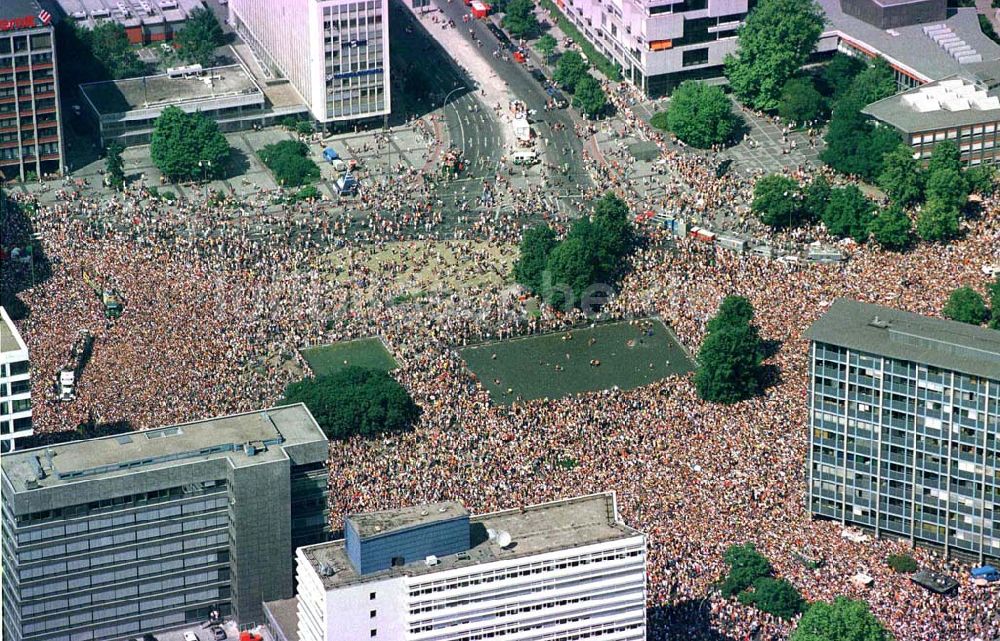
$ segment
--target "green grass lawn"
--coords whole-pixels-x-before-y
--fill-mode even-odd
[[[378,338],[364,338],[351,341],[341,342],[301,349],[300,352],[317,376],[335,373],[349,366],[359,366],[387,372],[399,366]]]
[[[632,389],[674,375],[685,373],[693,369],[693,364],[660,320],[651,319],[635,325],[622,322],[558,333],[513,339],[467,348],[460,353],[467,365],[489,391],[494,402],[507,405],[519,399],[557,398],[581,392],[613,388]],[[599,361],[600,365],[592,365],[590,361]]]

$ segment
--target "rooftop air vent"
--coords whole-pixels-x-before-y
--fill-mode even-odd
[[[882,329],[885,329],[889,327],[889,321],[882,319],[877,316],[875,316],[869,324],[870,326]]]
[[[431,567],[435,566],[439,564],[439,560],[437,556],[433,555],[428,555],[425,559],[425,564],[427,567]]]
[[[336,572],[335,568],[331,564],[325,563],[321,563],[319,566],[319,572],[322,576],[326,577],[330,577],[334,576]]]

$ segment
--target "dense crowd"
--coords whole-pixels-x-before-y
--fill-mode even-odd
[[[793,625],[712,594],[710,587],[723,573],[722,553],[729,544],[752,541],[810,601],[844,594],[864,599],[901,641],[991,641],[1000,637],[1000,593],[963,583],[952,599],[932,595],[886,568],[885,557],[906,547],[890,540],[856,544],[841,538],[838,525],[810,519],[805,506],[806,400],[806,328],[835,297],[846,296],[935,316],[952,287],[986,284],[980,265],[1000,261],[1000,201],[986,201],[983,216],[967,223],[966,237],[947,246],[922,246],[903,256],[863,247],[845,265],[789,269],[766,258],[725,253],[684,240],[672,245],[652,243],[640,250],[606,314],[623,318],[661,317],[691,351],[701,343],[706,322],[727,293],[750,298],[762,336],[781,345],[769,362],[781,374],[760,397],[727,407],[700,402],[689,378],[671,378],[631,391],[611,390],[562,399],[497,406],[458,356],[461,344],[562,328],[582,319],[574,315],[532,314],[499,265],[497,253],[510,256],[524,224],[540,216],[564,224],[541,190],[513,191],[501,175],[473,192],[441,190],[417,170],[386,179],[350,205],[275,205],[263,191],[235,202],[165,204],[137,188],[113,200],[92,200],[68,188],[56,204],[43,206],[17,195],[31,215],[6,219],[5,239],[39,233],[52,276],[19,294],[32,313],[21,327],[32,354],[36,429],[43,433],[69,430],[82,422],[129,422],[136,430],[278,403],[282,388],[308,369],[297,347],[363,336],[380,335],[401,366],[394,373],[425,411],[413,433],[331,443],[331,511],[337,527],[342,514],[447,498],[463,501],[474,513],[615,489],[625,522],[649,534],[650,639],[784,639]],[[709,179],[710,161],[671,150],[669,141],[660,141],[666,153],[664,201],[710,211],[749,189],[738,177],[722,183]],[[60,403],[48,388],[81,328],[96,332],[95,347],[73,403]],[[126,312],[120,319],[105,320],[98,299],[79,276],[84,269],[123,294]],[[415,300],[399,302],[416,272],[437,270],[445,252],[458,259]],[[807,544],[827,559],[824,568],[809,570],[792,557]],[[961,573],[958,567],[920,548],[912,552],[923,565]],[[860,570],[875,578],[872,588],[859,588],[849,581]],[[373,258],[386,252],[399,259],[381,268]],[[633,206],[641,206],[639,193],[625,190]],[[573,470],[556,463],[566,457],[579,463]]]

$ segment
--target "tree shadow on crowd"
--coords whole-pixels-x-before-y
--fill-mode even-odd
[[[681,602],[677,604],[656,606],[648,609],[648,639],[673,639],[689,641],[732,641],[731,637],[727,636],[712,628],[710,616],[709,601],[702,599]]]
[[[52,276],[52,265],[35,234],[35,228],[28,209],[33,206],[17,203],[3,193],[0,197],[0,247],[2,247],[2,265],[0,279],[0,302],[13,320],[21,320],[28,317],[31,311],[18,295],[25,290],[41,284]]]

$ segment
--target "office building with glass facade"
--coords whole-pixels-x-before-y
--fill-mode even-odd
[[[948,552],[978,559],[1000,558],[1000,332],[951,321],[930,318],[880,306],[839,298],[806,333],[811,340],[809,399],[808,505],[812,514],[874,529],[877,535],[887,534],[937,546]]]
[[[213,609],[246,625],[263,622],[262,600],[289,598],[294,594],[293,546],[323,541],[326,532],[327,440],[304,405],[299,404],[173,426],[20,451],[2,456],[3,631],[6,641],[118,641],[205,620]]]
[[[3,307],[0,307],[0,452],[5,454],[15,449],[17,440],[32,435],[31,389],[28,350],[18,330]]]
[[[388,0],[290,0],[278,3],[267,0],[230,0],[230,21],[265,69],[276,77],[286,78],[309,108],[314,118],[322,124],[387,116],[390,112]]]

